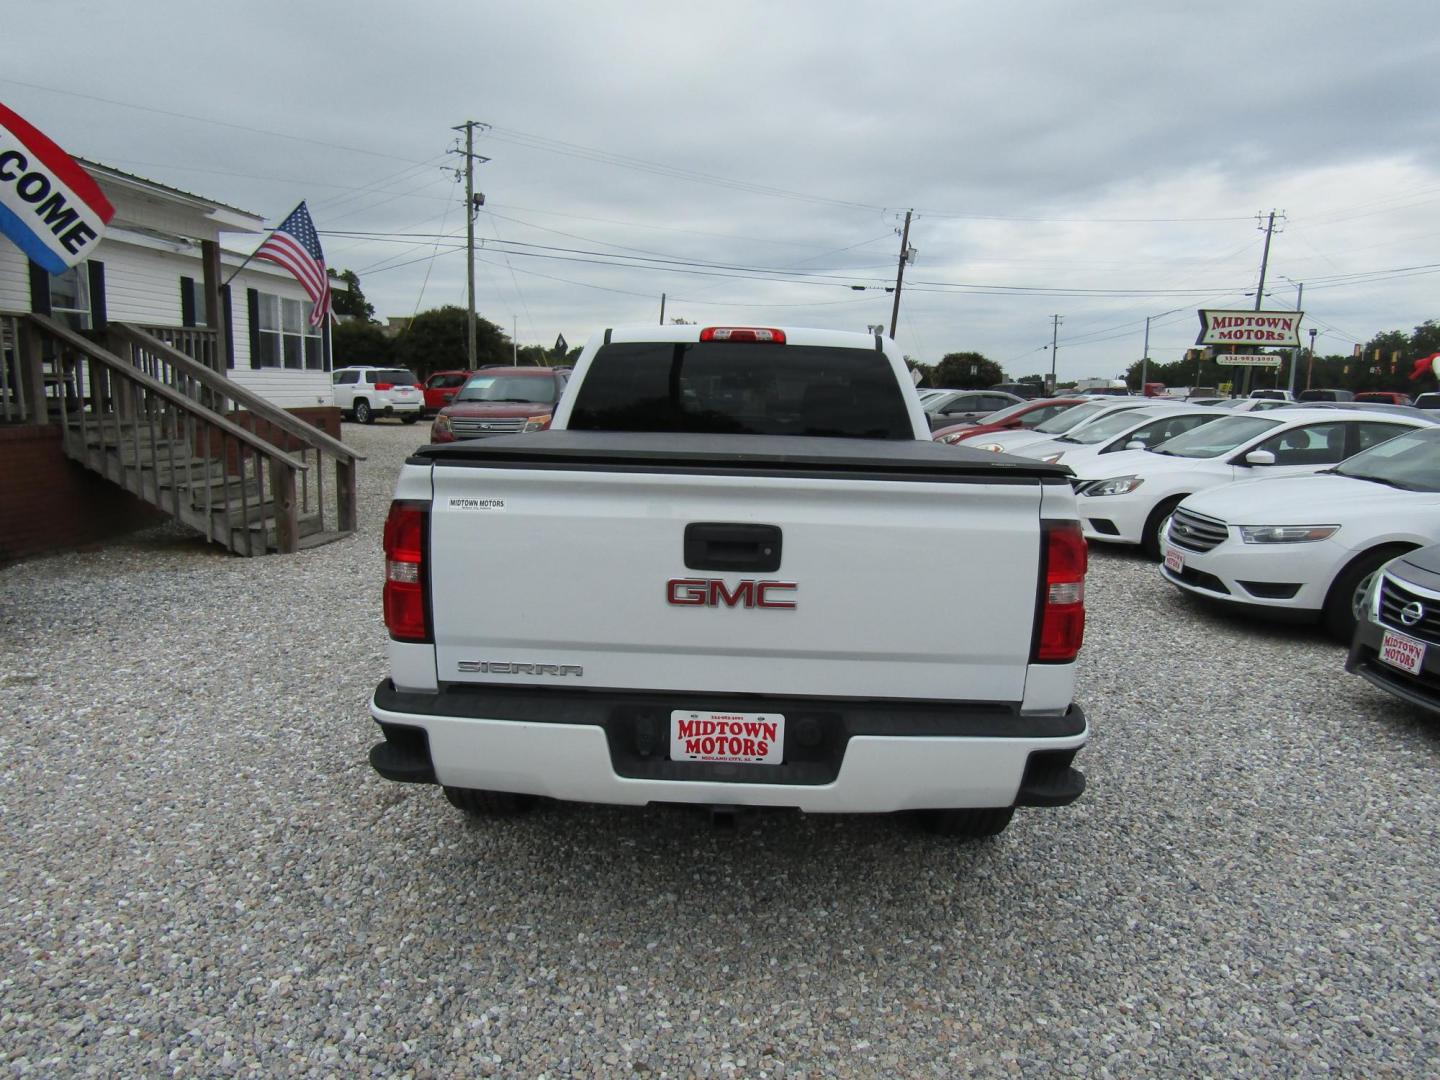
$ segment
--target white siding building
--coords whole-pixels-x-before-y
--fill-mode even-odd
[[[301,285],[279,265],[253,261],[239,270],[246,255],[220,249],[220,234],[249,234],[246,250],[255,247],[264,228],[259,216],[87,161],[81,162],[117,210],[108,230],[88,261],[62,275],[51,276],[35,265],[9,240],[0,236],[0,314],[48,313],[80,330],[102,330],[107,322],[133,323],[147,328],[194,328],[193,340],[202,340],[210,329],[206,362],[278,406],[289,409],[331,406],[329,330],[309,327],[310,303]],[[218,308],[212,319],[210,297]]]

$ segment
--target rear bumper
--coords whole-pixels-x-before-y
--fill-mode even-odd
[[[777,699],[718,699],[704,694],[681,702],[670,695],[467,688],[435,694],[401,693],[388,680],[377,688],[369,709],[387,737],[370,751],[371,766],[388,779],[610,804],[642,805],[654,802],[789,807],[809,812],[855,813],[929,809],[1067,805],[1084,791],[1084,776],[1070,764],[1090,735],[1084,712],[1075,704],[1059,715],[1027,716],[1001,705]],[[712,764],[670,761],[667,747],[669,709],[688,708],[778,712],[788,717],[784,765]]]

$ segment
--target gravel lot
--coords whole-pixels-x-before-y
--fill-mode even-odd
[[[379,531],[396,468],[422,433],[390,423],[344,431],[363,452],[360,537],[293,557],[239,560],[162,529],[97,551],[29,562],[0,571],[0,714],[7,746],[0,772],[0,1060],[10,1075],[823,1076],[1435,1075],[1440,1066],[1437,1017],[1440,725],[1342,672],[1343,650],[1312,632],[1250,624],[1188,604],[1140,559],[1101,551],[1092,556],[1089,635],[1080,689],[1096,733],[1080,760],[1092,786],[1069,810],[1021,812],[1005,836],[975,845],[936,841],[896,820],[765,815],[728,834],[687,812],[553,806],[516,821],[470,824],[433,788],[386,784],[365,763],[376,733],[364,706],[384,668]]]

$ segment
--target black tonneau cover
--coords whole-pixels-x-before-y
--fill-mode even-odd
[[[981,480],[988,482],[1064,480],[1073,474],[1067,466],[925,440],[879,440],[797,436],[606,432],[551,430],[426,446],[410,457],[411,464],[462,467],[490,467],[735,473],[827,475],[920,480]]]

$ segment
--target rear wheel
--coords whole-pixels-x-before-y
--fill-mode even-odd
[[[1162,547],[1160,537],[1162,527],[1185,496],[1181,495],[1164,501],[1155,508],[1148,517],[1141,536],[1141,546],[1145,554],[1153,560],[1158,561],[1162,555]]]
[[[1328,593],[1322,615],[1322,622],[1329,633],[1343,643],[1348,644],[1353,636],[1356,625],[1363,616],[1362,601],[1374,576],[1383,564],[1412,548],[1405,546],[1391,546],[1372,550],[1357,558],[1338,575]]]
[[[353,410],[356,421],[365,424],[370,424],[374,422],[374,415],[370,405],[367,401],[361,399],[354,403]]]
[[[997,808],[930,810],[920,812],[920,819],[927,831],[940,836],[977,839],[999,835],[1009,825],[1014,813],[1014,807]]]
[[[536,797],[528,795],[444,786],[443,790],[446,798],[453,806],[471,816],[510,816],[524,812],[534,805]]]

